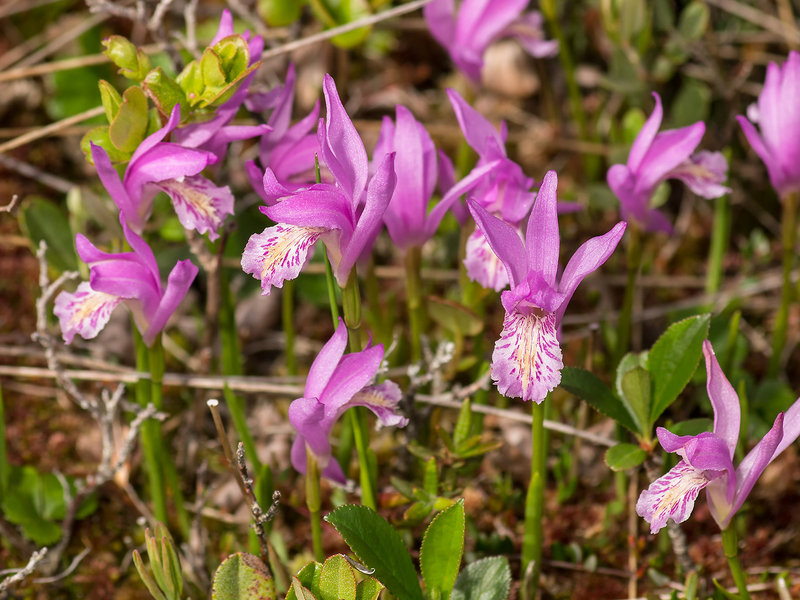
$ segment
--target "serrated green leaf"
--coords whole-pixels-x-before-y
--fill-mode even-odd
[[[268,569],[259,558],[253,555],[239,552],[226,558],[218,568],[214,576],[212,587],[212,600],[272,600],[275,596],[275,586]]]
[[[482,559],[466,565],[457,578],[449,600],[508,600],[511,582],[511,572],[506,558],[501,556],[495,556]]]
[[[626,443],[620,443],[608,449],[605,454],[605,461],[608,467],[614,471],[624,471],[639,465],[647,458],[647,453],[638,445]]]
[[[19,216],[23,230],[31,241],[33,252],[37,249],[40,241],[44,240],[48,247],[46,257],[49,265],[60,271],[77,270],[78,263],[73,241],[73,236],[67,215],[55,204],[43,198],[33,196],[25,199]]]
[[[296,577],[293,577],[290,592],[292,594],[292,598],[296,600],[316,600],[316,599],[312,592],[302,585]],[[291,598],[287,592],[286,600],[288,600]]]
[[[420,554],[420,568],[428,597],[439,597],[446,600],[449,596],[458,574],[464,547],[465,519],[463,499],[449,508],[441,512],[432,520],[423,537]]]
[[[649,373],[644,367],[635,367],[624,374],[621,379],[620,386],[622,392],[621,398],[629,412],[633,415],[638,427],[640,434],[645,437],[649,435],[648,420],[650,412],[651,400],[651,378]]]
[[[338,508],[326,516],[325,520],[334,526],[362,563],[375,570],[374,576],[396,597],[403,600],[423,600],[416,572],[407,549],[397,531],[384,519],[374,511],[367,507],[352,505],[347,505]]]
[[[109,125],[109,138],[116,148],[122,152],[133,153],[145,137],[148,126],[148,102],[144,92],[139,86],[133,86],[124,91],[122,102],[116,115]]]
[[[613,419],[633,433],[637,433],[638,428],[633,417],[625,406],[600,379],[590,372],[580,368],[572,367],[563,367],[562,372],[561,387],[585,401],[601,413]]]
[[[316,596],[319,592],[319,583],[322,564],[313,560],[307,564],[293,577],[298,580],[302,587],[306,588],[312,595]],[[294,587],[292,586],[288,589],[285,600],[298,600],[294,591]]]
[[[377,600],[378,596],[385,587],[377,580],[371,577],[358,583],[356,593],[356,600]]]
[[[208,87],[219,88],[227,84],[225,74],[222,68],[222,62],[218,54],[212,48],[207,48],[204,52],[200,60],[200,67],[204,86]]]
[[[91,144],[97,145],[103,148],[107,153],[112,163],[123,163],[130,160],[132,153],[126,153],[117,149],[111,141],[109,133],[109,126],[105,125],[92,128],[84,134],[80,142],[80,147],[88,163],[94,165],[91,153]]]
[[[353,568],[342,554],[337,554],[326,559],[321,569],[319,583],[319,600],[356,600],[356,580]]]
[[[702,355],[702,344],[708,334],[710,315],[706,314],[688,318],[673,324],[667,330],[655,343],[649,353],[647,367],[653,382],[653,391],[649,430],[663,412],[678,396],[690,380]]]

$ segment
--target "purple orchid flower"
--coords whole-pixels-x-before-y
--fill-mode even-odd
[[[555,55],[558,50],[558,42],[545,40],[542,30],[542,16],[536,11],[524,12],[529,0],[461,0],[457,16],[453,0],[434,0],[425,5],[423,11],[425,19],[434,38],[448,50],[454,63],[476,84],[480,83],[483,55],[492,42],[505,37],[514,37],[521,43],[528,53],[535,57],[546,57]]]
[[[768,65],[765,83],[756,105],[748,112],[749,120],[743,116],[736,117],[750,144],[766,165],[773,188],[782,196],[788,193],[800,190],[800,113],[795,105],[800,91],[800,54],[794,50],[789,53],[788,59],[781,67],[772,62]],[[760,128],[759,132],[750,121],[758,123]]]
[[[448,90],[448,95],[465,139],[479,156],[476,168],[480,168],[491,161],[499,163],[490,176],[482,177],[469,196],[488,211],[514,226],[522,238],[521,223],[529,213],[537,194],[531,190],[535,180],[526,176],[519,165],[508,158],[505,146],[507,135],[506,123],[502,122],[499,131],[484,117],[472,107],[454,90]],[[471,233],[467,241],[464,263],[469,278],[483,286],[499,292],[510,284],[508,274],[502,262],[492,250],[482,231],[478,228]],[[559,203],[558,213],[574,211],[580,206],[570,203]],[[463,226],[466,220],[459,219]]]
[[[347,329],[342,319],[331,339],[324,346],[314,361],[308,375],[303,397],[292,402],[288,411],[289,420],[298,432],[291,450],[291,458],[294,468],[301,473],[306,472],[306,447],[314,454],[324,477],[341,483],[345,483],[346,478],[337,460],[332,457],[329,437],[335,423],[348,408],[363,405],[377,415],[380,425],[404,427],[409,420],[396,413],[396,409],[401,397],[400,389],[394,382],[386,381],[376,385],[369,385],[374,378],[383,358],[384,350],[382,345],[369,346],[362,351],[344,355],[347,342]]]
[[[169,274],[166,288],[162,287],[159,271],[153,252],[144,240],[133,232],[121,215],[120,220],[125,237],[133,251],[121,253],[108,253],[98,250],[87,238],[80,234],[76,235],[76,247],[79,257],[90,266],[90,281],[81,283],[74,294],[62,291],[56,299],[54,313],[59,319],[64,340],[69,344],[77,334],[86,339],[94,338],[107,323],[114,308],[124,302],[131,310],[145,343],[151,345],[188,291],[198,271],[197,267],[188,260],[178,261]]]
[[[540,402],[560,383],[563,364],[558,337],[561,321],[567,305],[580,282],[603,264],[615,249],[627,226],[621,221],[605,234],[591,239],[580,246],[568,263],[559,281],[557,277],[560,244],[557,214],[557,174],[550,170],[545,176],[528,222],[526,237],[524,243],[514,226],[492,215],[477,202],[470,200],[468,206],[478,226],[484,233],[492,250],[503,263],[509,274],[511,287],[500,296],[506,312],[500,339],[496,342],[492,358],[492,377],[502,395]]]
[[[607,183],[620,201],[622,216],[626,221],[634,220],[646,231],[672,232],[672,226],[663,214],[649,206],[652,195],[660,183],[671,178],[680,179],[696,194],[706,198],[715,198],[731,191],[722,184],[727,177],[727,161],[720,153],[704,151],[692,154],[704,135],[705,127],[703,121],[682,128],[658,132],[664,114],[659,95],[653,92],[656,104],[654,110],[633,142],[626,165],[614,164],[607,173]]]
[[[459,197],[492,176],[492,171],[501,164],[499,160],[486,161],[458,183],[449,183],[447,191],[439,202],[428,213],[428,207],[436,185],[442,178],[437,176],[439,169],[446,169],[444,180],[449,182],[453,179],[452,165],[442,159],[442,155],[437,153],[432,140],[423,125],[415,120],[411,112],[399,104],[396,108],[396,124],[388,117],[384,117],[379,138],[373,154],[373,164],[378,165],[390,154],[395,154],[395,169],[397,181],[392,198],[384,216],[384,221],[391,238],[396,245],[405,250],[413,246],[420,246],[433,236],[447,210],[457,202]]]
[[[121,181],[105,150],[99,146],[92,144],[91,150],[92,158],[102,182],[127,222],[134,231],[141,233],[152,209],[153,199],[159,191],[165,192],[171,199],[179,220],[186,229],[194,229],[201,233],[207,233],[212,241],[218,237],[217,231],[226,215],[233,213],[233,196],[228,187],[217,187],[209,180],[199,175],[205,167],[216,162],[218,158],[211,152],[189,148],[163,140],[177,125],[180,119],[180,106],[176,105],[166,125],[143,140],[132,156]]]
[[[290,64],[284,85],[274,89],[265,94],[254,94],[245,102],[250,110],[263,113],[270,112],[267,124],[272,130],[262,136],[259,145],[259,160],[264,167],[269,167],[280,184],[289,189],[298,189],[315,181],[315,156],[320,153],[318,136],[312,131],[318,120],[319,110],[319,100],[308,115],[291,126],[291,116],[296,76],[294,66]],[[265,195],[263,184],[263,172],[254,161],[248,161],[245,165],[246,171],[253,187],[269,205],[274,202]]]
[[[678,436],[661,427],[657,429],[657,437],[665,451],[677,453],[682,460],[666,474],[652,483],[640,496],[636,506],[637,513],[651,524],[651,533],[657,533],[671,519],[678,524],[690,517],[698,493],[705,488],[712,515],[721,529],[727,529],[732,518],[744,502],[764,469],[800,435],[800,398],[784,413],[778,414],[773,426],[735,469],[732,462],[739,435],[741,412],[739,398],[719,366],[710,342],[706,340],[703,345],[707,374],[707,390],[714,412],[713,432],[691,436]]]
[[[250,84],[255,76],[254,71],[242,81],[230,99],[215,109],[214,117],[207,121],[185,125],[174,130],[173,137],[175,142],[185,147],[207,150],[213,153],[220,162],[224,159],[230,142],[248,139],[269,133],[272,129],[267,125],[230,125],[248,95]],[[217,33],[208,46],[212,46],[226,37],[234,35],[232,14],[224,8]],[[250,58],[248,67],[258,62],[263,51],[263,39],[259,36],[251,36],[246,31],[242,36],[247,40]]]
[[[242,269],[261,281],[263,295],[269,294],[272,286],[282,287],[284,280],[296,278],[306,261],[315,242],[321,238],[326,246],[337,282],[343,287],[359,257],[370,249],[382,226],[382,219],[395,187],[394,154],[386,155],[370,180],[366,149],[340,101],[333,78],[326,74],[323,86],[327,112],[318,129],[321,157],[336,183],[322,183],[292,192],[279,183],[271,169],[267,168],[264,177],[264,190],[270,206],[261,207],[261,211],[278,224],[250,237],[243,254]]]

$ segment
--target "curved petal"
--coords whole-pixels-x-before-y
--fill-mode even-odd
[[[341,259],[334,267],[334,273],[340,286],[344,287],[351,270],[360,256],[371,248],[382,227],[384,215],[391,199],[396,182],[394,167],[395,154],[386,155],[369,183],[363,210],[349,240],[343,239],[341,246]]]
[[[705,125],[702,121],[680,129],[662,131],[656,136],[636,172],[636,189],[641,191],[649,197],[660,182],[664,180],[672,170],[689,158],[703,137],[705,130]]]
[[[347,329],[341,316],[337,327],[333,335],[320,351],[311,366],[307,378],[304,392],[306,397],[320,398],[327,384],[344,354],[348,341],[348,334]]]
[[[143,216],[140,212],[140,203],[131,198],[124,186],[106,151],[100,146],[91,143],[91,156],[101,181],[116,205],[126,220],[140,232],[144,226]]]
[[[784,414],[783,427],[783,435],[781,440],[775,450],[771,459],[774,460],[777,456],[797,439],[800,435],[800,397],[792,405]]]
[[[302,397],[295,400],[290,404],[288,411],[288,417],[291,424],[298,431],[298,439],[302,438],[316,458],[321,467],[326,466],[331,454],[331,446],[329,440],[330,428],[326,426],[324,420],[325,408],[317,398]],[[302,460],[304,466],[306,461]]]
[[[369,384],[375,376],[384,354],[383,346],[379,344],[359,352],[348,354],[343,356],[328,382],[319,401],[325,406],[325,422],[334,423],[350,405],[353,396]]]
[[[493,148],[500,150],[505,157],[504,143],[498,132],[490,122],[471,106],[454,90],[448,88],[447,93],[459,124],[466,141],[478,154],[481,158],[485,157],[493,159],[498,157],[490,155],[488,140],[494,140],[495,144]]]
[[[512,312],[506,314],[500,339],[496,342],[493,353],[491,375],[501,393],[508,397],[521,397],[524,401],[531,400],[541,403],[545,398],[561,381],[562,354],[557,337],[555,315],[538,311],[528,313]]]
[[[536,272],[550,288],[556,288],[555,282],[558,266],[560,243],[557,210],[557,173],[552,170],[546,173],[538,193],[528,222],[526,236],[527,260],[527,273]]]
[[[430,31],[434,38],[443,46],[449,49],[455,37],[455,29],[454,0],[432,0],[423,7],[423,15]]]
[[[130,162],[123,181],[124,186],[130,195],[135,198],[142,195],[142,189],[146,184],[198,174],[209,165],[217,161],[217,157],[210,152],[188,148],[168,142],[162,142],[140,158],[136,163]]]
[[[643,126],[633,143],[628,157],[627,166],[630,170],[634,172],[638,170],[641,163],[648,151],[659,130],[663,116],[663,110],[660,96],[653,91],[652,95],[655,101],[655,106],[653,111]]]
[[[226,37],[233,35],[234,31],[233,26],[233,18],[231,12],[227,9],[223,9],[217,31],[213,39],[209,42],[209,46],[213,46],[221,40]]]
[[[141,301],[144,312],[149,313],[157,309],[161,296],[161,290],[160,283],[142,264],[135,261],[105,261],[92,266],[90,273],[90,283],[93,290],[125,299],[135,299]]]
[[[272,285],[281,288],[285,280],[296,278],[307,260],[314,244],[320,236],[329,229],[319,227],[304,227],[280,224],[267,228],[260,234],[255,234],[250,237],[243,253],[241,262],[243,271],[250,274],[261,281],[262,295],[269,295]]]
[[[129,162],[128,169],[135,165],[141,157],[162,142],[171,131],[177,126],[180,121],[180,105],[179,103],[174,106],[169,119],[163,127],[144,139],[134,152]]]
[[[168,276],[166,288],[155,313],[145,315],[149,323],[147,331],[143,333],[143,341],[150,346],[155,338],[164,328],[168,320],[187,293],[198,272],[198,267],[188,260],[182,260],[177,263]]]
[[[275,222],[303,227],[314,227],[328,229],[338,229],[349,233],[354,229],[354,225],[348,200],[337,187],[326,184],[318,184],[309,188],[299,190],[285,197],[271,206],[261,207],[261,211]],[[265,191],[268,196],[273,195],[271,190],[265,184]],[[265,174],[265,182],[272,173],[268,170]]]
[[[738,440],[740,428],[741,414],[740,401],[734,389],[722,371],[716,357],[711,343],[706,339],[703,343],[703,351],[707,374],[707,392],[714,411],[714,423],[713,430],[715,434],[725,441],[731,457],[733,456]]]
[[[505,265],[512,289],[526,279],[525,256],[525,248],[516,228],[492,215],[477,203],[472,200],[468,200],[467,205],[477,225],[483,233],[493,252]]]
[[[59,294],[55,300],[54,313],[59,320],[64,341],[69,345],[76,334],[85,339],[93,339],[107,323],[113,310],[123,300],[118,297],[93,290],[88,282],[82,282],[74,294],[64,291]]]
[[[650,531],[654,534],[664,527],[670,518],[676,523],[684,522],[690,515],[699,492],[711,482],[702,472],[694,468],[682,459],[677,465],[667,473],[653,482],[639,497],[636,507],[637,514],[649,522],[651,526]]]
[[[325,142],[320,144],[324,162],[348,197],[357,203],[366,186],[368,171],[368,159],[363,143],[345,110],[339,97],[334,80],[330,75],[326,73],[323,83],[323,89],[327,112],[323,132]]]
[[[558,310],[558,316],[559,322],[563,315],[567,305],[577,287],[586,276],[599,268],[610,256],[614,252],[626,229],[626,222],[620,221],[610,231],[603,235],[592,238],[581,245],[569,261],[562,275],[558,288],[560,292],[564,294],[564,300]]]
[[[718,152],[701,151],[694,154],[667,174],[666,177],[679,179],[691,189],[693,193],[708,199],[716,198],[730,192],[730,188],[723,185],[727,178],[728,164],[722,153]]]

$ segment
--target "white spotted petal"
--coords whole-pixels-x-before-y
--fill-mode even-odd
[[[469,278],[487,289],[493,289],[499,292],[509,285],[509,279],[507,270],[505,266],[492,249],[487,239],[480,230],[476,228],[467,240],[464,264]]]
[[[639,497],[636,508],[637,514],[649,522],[651,527],[650,531],[654,534],[666,525],[668,520],[672,519],[675,523],[680,523],[688,519],[692,511],[699,492],[703,489],[712,481],[705,472],[697,469],[682,459],[675,467],[651,484]]]
[[[266,229],[260,234],[255,234],[251,236],[244,250],[241,263],[243,270],[261,281],[262,295],[269,295],[272,286],[282,287],[284,281],[296,278],[312,252],[314,244],[322,234],[330,230],[322,227],[311,227],[291,225],[280,223]]]
[[[527,312],[512,311],[506,314],[500,339],[496,342],[492,358],[492,377],[501,393],[508,397],[521,397],[524,401],[533,400],[540,404],[545,398],[561,381],[562,353],[557,336],[556,315],[538,309]]]
[[[201,176],[192,176],[165,180],[152,185],[167,194],[171,199],[180,223],[187,229],[195,230],[202,234],[207,232],[211,241],[219,237],[218,231],[226,216],[233,214],[233,207],[234,199],[229,187],[217,187],[209,180]]]

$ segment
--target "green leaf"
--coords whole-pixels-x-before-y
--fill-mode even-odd
[[[321,569],[319,581],[319,600],[356,600],[356,580],[354,570],[342,554],[338,554],[326,559]]]
[[[646,459],[647,454],[642,448],[637,445],[628,443],[620,443],[608,449],[605,454],[605,461],[611,470],[616,471],[624,471],[639,465]]]
[[[432,520],[423,537],[420,554],[420,568],[428,597],[448,598],[455,582],[461,562],[464,546],[465,520],[463,498],[449,508],[441,512]]]
[[[625,406],[602,381],[593,374],[583,369],[574,367],[563,367],[562,374],[561,387],[590,404],[594,408],[617,422],[634,433],[638,432],[635,420],[629,411]]]
[[[313,561],[305,565],[297,574],[294,578],[305,588],[310,591],[313,595],[319,593],[320,581],[320,575],[322,566],[319,562]],[[287,592],[285,600],[297,600],[297,596],[292,585]]]
[[[170,116],[175,105],[181,104],[181,117],[184,121],[188,115],[189,104],[187,100],[187,95],[179,84],[163,71],[162,67],[159,67],[149,72],[142,82],[142,86],[149,97],[152,99],[161,115],[167,118]]]
[[[119,67],[119,73],[125,77],[134,81],[141,82],[152,67],[150,60],[145,54],[127,39],[118,35],[113,35],[103,41],[103,46],[105,47],[104,54]]]
[[[109,126],[105,125],[92,128],[84,134],[80,142],[80,147],[88,163],[94,165],[91,153],[91,143],[101,146],[107,153],[112,163],[122,163],[130,160],[132,153],[126,153],[117,149],[111,141],[109,133]]]
[[[655,343],[649,353],[647,368],[651,375],[653,383],[653,393],[649,430],[663,412],[678,396],[690,380],[696,368],[702,353],[702,343],[707,337],[710,320],[710,315],[706,314],[688,318],[673,324],[667,330]]]
[[[326,516],[325,520],[332,524],[362,563],[375,570],[374,576],[396,597],[403,600],[422,600],[423,596],[411,558],[405,545],[396,530],[384,519],[374,511],[366,507],[353,505],[347,505],[338,508]]]
[[[296,577],[293,577],[290,592],[293,598],[297,600],[316,600],[312,592],[302,585]],[[289,600],[289,593],[287,593],[286,599]]]
[[[305,0],[258,0],[256,7],[258,13],[270,27],[285,27],[290,25],[299,19],[302,11],[302,8],[306,2]]]
[[[431,457],[425,464],[423,486],[424,491],[431,496],[437,495],[439,485],[438,476],[438,466],[435,458]]]
[[[471,402],[469,398],[464,398],[454,430],[453,439],[454,444],[457,448],[468,438],[472,428],[472,417]]]
[[[452,333],[459,333],[465,336],[474,336],[479,334],[484,328],[484,320],[478,314],[466,307],[456,302],[436,297],[427,297],[427,310],[431,319]]]
[[[208,47],[203,54],[200,63],[200,67],[204,86],[218,88],[226,85],[226,77],[222,67],[222,62],[218,54]]]
[[[506,558],[501,556],[495,556],[482,559],[467,565],[457,577],[450,600],[508,600],[511,582],[511,572]]]
[[[648,419],[650,413],[651,399],[651,379],[650,374],[644,367],[635,367],[624,374],[621,380],[620,385],[622,393],[621,398],[629,411],[633,416],[639,428],[640,434],[645,437],[649,436]]]
[[[707,30],[710,19],[710,12],[706,3],[700,0],[694,0],[683,9],[680,16],[678,27],[678,31],[683,38],[688,41],[695,41],[700,39]]]
[[[260,559],[253,555],[239,552],[226,558],[216,571],[212,586],[212,600],[272,600],[275,596],[275,586],[268,569]]]
[[[378,596],[384,587],[379,581],[373,578],[368,578],[358,583],[356,593],[356,600],[377,600]]]
[[[100,80],[98,85],[101,97],[101,102],[104,108],[107,119],[110,123],[115,118],[122,103],[122,97],[116,89],[111,84],[104,80]]]
[[[67,216],[62,209],[44,198],[34,196],[24,199],[20,213],[21,227],[31,241],[33,252],[37,249],[40,241],[45,240],[48,248],[46,254],[48,264],[59,271],[77,270],[78,264],[73,242],[73,236]]]
[[[139,86],[133,86],[124,91],[122,101],[116,116],[111,122],[109,128],[109,138],[116,148],[123,152],[133,153],[145,137],[148,125],[148,102],[144,92]]]

